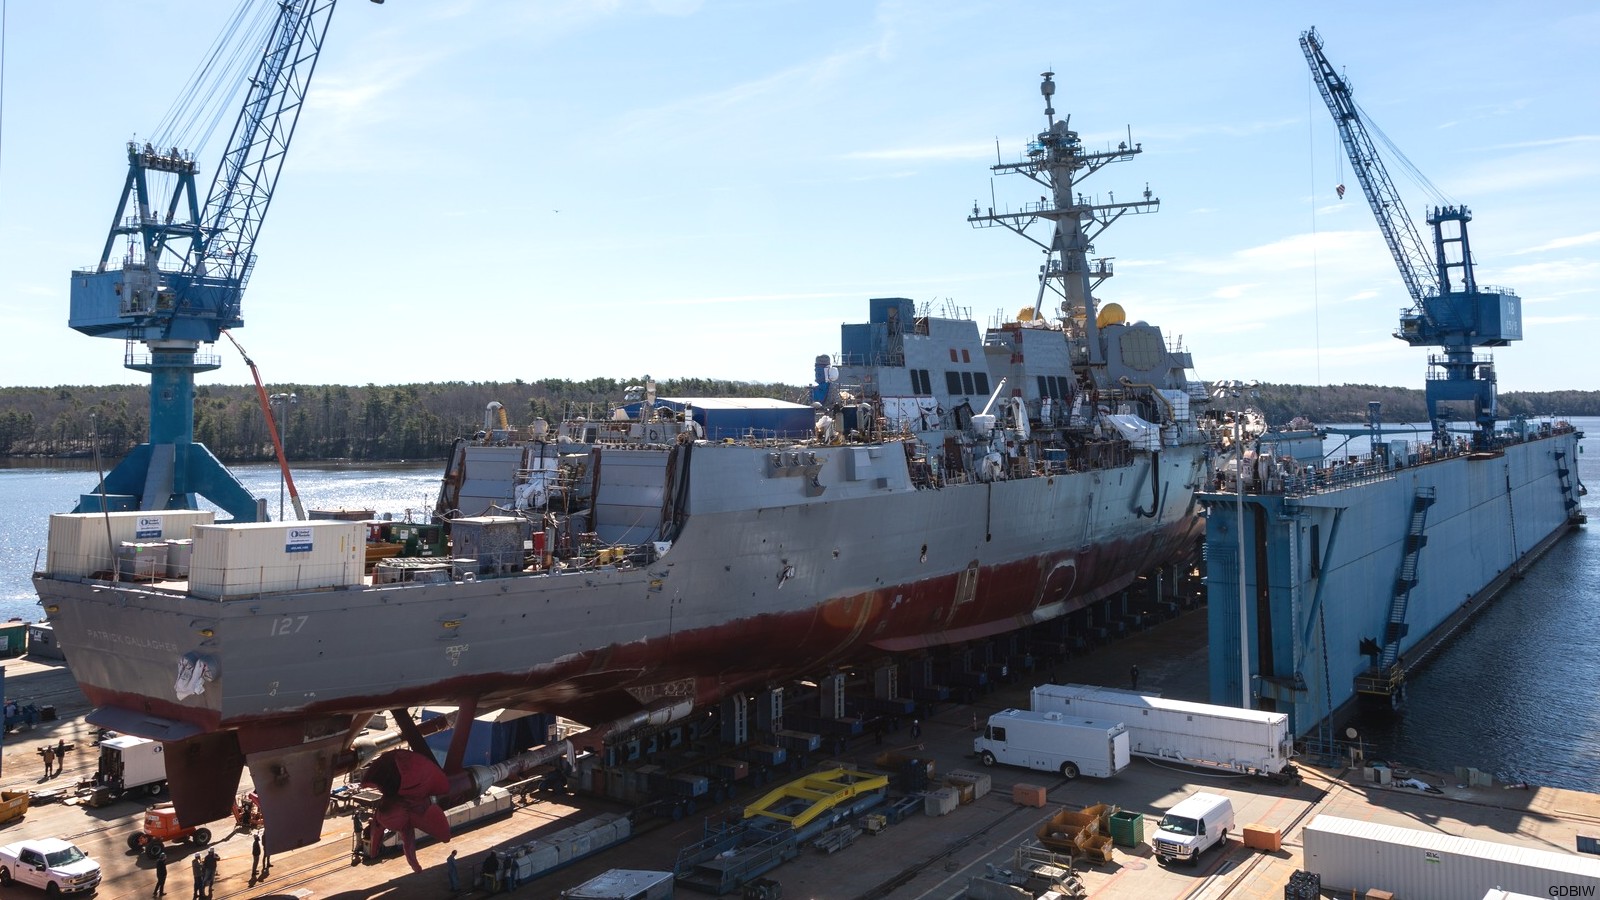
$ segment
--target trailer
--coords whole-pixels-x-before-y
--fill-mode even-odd
[[[673,872],[629,869],[612,869],[576,887],[563,892],[560,896],[566,900],[669,900],[673,897],[674,879]]]
[[[1303,830],[1304,869],[1319,875],[1322,886],[1341,890],[1360,890],[1376,884],[1407,900],[1454,900],[1480,896],[1494,888],[1535,896],[1593,896],[1600,891],[1600,861],[1570,853],[1466,838],[1435,832],[1318,814]]]
[[[1074,714],[1008,709],[990,716],[983,734],[974,739],[974,751],[985,766],[1003,763],[1037,770],[1058,772],[1068,780],[1082,774],[1094,777],[1110,777],[1124,770],[1131,761],[1128,731],[1120,722],[1082,718]]]
[[[1121,722],[1128,728],[1132,754],[1148,758],[1291,781],[1299,778],[1293,764],[1294,744],[1287,714],[1168,699],[1125,690],[1074,684],[1063,685],[1045,684],[1031,689],[1032,709]]]
[[[514,872],[516,885],[523,885],[550,872],[621,843],[632,837],[632,820],[626,816],[614,813],[605,813],[555,832],[517,845],[500,847],[492,852],[499,864],[496,872],[481,874],[478,885],[491,893],[510,887],[509,875]]]

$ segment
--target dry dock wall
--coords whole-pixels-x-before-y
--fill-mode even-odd
[[[1437,832],[1403,828],[1319,814],[1303,831],[1304,869],[1320,875],[1323,888],[1344,891],[1386,890],[1406,900],[1458,900],[1481,897],[1494,888],[1541,897],[1571,897],[1600,896],[1600,859],[1457,837]]]

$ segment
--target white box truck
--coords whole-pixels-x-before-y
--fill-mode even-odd
[[[1059,685],[1047,684],[1032,688],[1031,703],[1033,710],[1124,722],[1128,729],[1133,755],[1292,781],[1299,776],[1292,763],[1294,745],[1287,714],[1168,699],[1124,690],[1076,684]]]
[[[1059,772],[1064,778],[1073,779],[1081,774],[1093,777],[1110,777],[1124,770],[1131,762],[1127,729],[1118,722],[1087,719],[1067,714],[1008,709],[991,716],[982,735],[974,739],[974,750],[985,767],[1000,763],[1038,770]]]
[[[166,785],[163,744],[157,741],[131,736],[119,736],[102,740],[100,744],[100,756],[93,782],[97,793],[104,792],[107,800],[114,800],[126,793],[143,793],[153,797],[160,794]]]

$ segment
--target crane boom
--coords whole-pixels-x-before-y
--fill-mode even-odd
[[[1475,348],[1504,346],[1523,337],[1519,297],[1508,288],[1480,286],[1476,280],[1467,226],[1472,216],[1466,206],[1432,207],[1426,219],[1433,236],[1431,255],[1422,242],[1365,128],[1347,85],[1328,62],[1314,28],[1301,34],[1300,44],[1342,138],[1347,153],[1411,297],[1412,307],[1402,312],[1395,336],[1413,346],[1436,346],[1445,353],[1428,357],[1431,371],[1424,392],[1437,445],[1449,446],[1448,422],[1464,420],[1475,422],[1472,445],[1483,451],[1493,446],[1497,412],[1497,387],[1492,357],[1476,355]]]
[[[272,0],[274,18],[249,81],[246,95],[202,212],[195,184],[200,165],[187,150],[128,142],[128,175],[98,264],[72,273],[69,326],[86,334],[126,340],[125,367],[151,375],[149,440],[129,453],[93,494],[83,494],[75,511],[196,508],[201,495],[238,521],[261,521],[266,511],[202,444],[194,442],[194,381],[196,373],[219,368],[217,355],[196,353],[202,343],[215,343],[227,329],[241,327],[241,296],[255,262],[254,248],[304,102],[336,0]],[[162,182],[172,185],[168,198],[155,197],[153,188]],[[119,237],[127,241],[127,251],[115,258]],[[147,352],[135,353],[135,342],[143,343]]]
[[[1300,43],[1320,92],[1332,115],[1357,177],[1413,302],[1420,305],[1424,296],[1437,292],[1439,286],[1430,255],[1390,178],[1355,105],[1349,85],[1335,70],[1324,54],[1319,36],[1313,28],[1301,34]]]
[[[200,275],[213,274],[222,280],[220,311],[237,314],[239,300],[255,261],[253,249],[291,141],[336,0],[313,0],[309,2],[286,3],[267,43],[267,50],[262,56],[206,204],[207,225],[185,261],[185,268]]]

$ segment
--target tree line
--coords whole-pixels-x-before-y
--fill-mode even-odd
[[[489,403],[502,403],[512,425],[524,425],[541,416],[552,424],[572,415],[603,416],[638,379],[595,378],[584,381],[445,382],[386,386],[272,385],[267,391],[283,398],[269,406],[280,424],[290,459],[414,460],[443,458],[454,440],[483,429]],[[107,458],[118,457],[148,438],[148,386],[141,385],[0,388],[0,456],[86,456],[96,449]],[[1422,422],[1428,419],[1422,390],[1359,384],[1316,386],[1263,384],[1251,389],[1250,405],[1262,410],[1271,424],[1283,424],[1300,415],[1318,424],[1365,423],[1369,401],[1381,402],[1384,422]],[[205,385],[196,387],[194,439],[228,462],[262,461],[274,457],[265,414],[254,386]],[[1500,416],[1600,416],[1600,391],[1507,392],[1500,395]],[[805,387],[695,378],[661,381],[657,395],[770,397],[805,402],[810,398]]]
[[[1297,417],[1303,417],[1317,424],[1365,424],[1368,416],[1368,403],[1379,401],[1382,420],[1389,423],[1419,423],[1429,421],[1424,391],[1419,389],[1358,384],[1318,386],[1263,384],[1250,390],[1258,396],[1250,404],[1262,411],[1271,425],[1282,425]],[[1540,392],[1503,392],[1498,395],[1498,418],[1562,416],[1600,416],[1600,391],[1565,390]]]
[[[501,402],[511,425],[525,425],[540,416],[553,424],[571,415],[600,416],[621,400],[625,388],[644,381],[597,378],[581,381],[450,382],[378,386],[269,384],[269,408],[278,424],[288,458],[299,460],[341,459],[383,461],[443,458],[454,440],[485,428],[490,402]],[[0,387],[0,456],[89,456],[95,449],[108,458],[118,457],[147,439],[149,426],[148,385]],[[195,393],[194,439],[228,462],[264,461],[275,458],[266,416],[254,385],[199,385]],[[803,389],[791,386],[706,379],[674,379],[658,383],[658,396],[754,396],[801,400]]]

